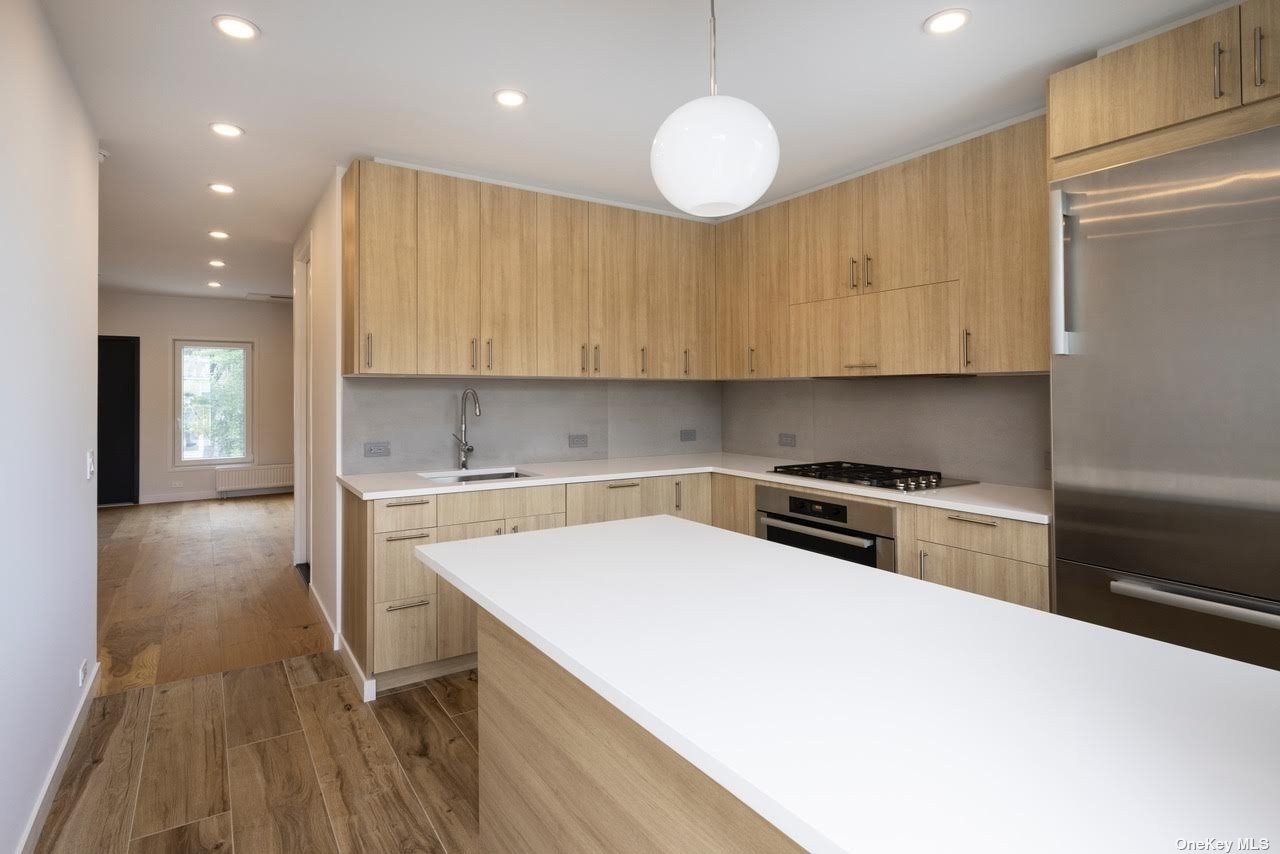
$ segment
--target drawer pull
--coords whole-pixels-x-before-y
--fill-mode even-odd
[[[420,601],[415,602],[390,605],[386,606],[385,611],[390,612],[406,609],[426,606],[431,604],[431,599],[425,599]]]
[[[423,534],[412,534],[386,537],[386,542],[390,542],[410,540],[421,539],[428,539],[432,537],[432,533],[427,533]]]
[[[998,523],[990,521],[969,518],[952,515],[948,515],[946,518],[950,520],[969,523],[989,527],[999,527]]]
[[[428,498],[428,499],[408,501],[390,502],[385,505],[387,508],[411,506],[427,505],[430,504],[432,499]]]
[[[634,482],[620,483],[610,483],[606,486],[609,489],[625,488],[636,487],[640,485],[638,481],[632,481]]]

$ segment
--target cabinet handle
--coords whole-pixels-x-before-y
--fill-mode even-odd
[[[946,518],[950,520],[969,523],[989,527],[999,527],[998,523],[990,521],[974,519],[952,515],[948,515]]]
[[[878,363],[858,363],[854,364],[844,364],[843,368],[847,369],[868,368],[874,368],[878,367]]]
[[[487,340],[487,370],[493,370],[493,339],[491,338]]]
[[[511,531],[511,533],[519,533],[519,525],[513,525]]]
[[[755,370],[754,365],[754,348],[748,347],[748,372],[753,374]]]
[[[1262,27],[1259,26],[1254,29],[1253,35],[1254,43],[1254,81],[1255,87],[1259,87],[1263,85],[1265,81],[1263,77],[1262,68],[1262,48],[1263,34]]]
[[[675,509],[678,511],[682,509],[682,481],[675,481]]]
[[[868,255],[864,257],[864,282],[865,288],[870,289],[872,286],[872,274],[873,270],[872,263],[872,257]]]
[[[690,353],[689,349],[684,349],[684,375],[688,376],[690,372]]]
[[[642,347],[640,351],[641,359],[641,365],[640,369],[642,374],[647,373],[647,347]]]
[[[478,367],[478,339],[472,337],[471,342],[471,369],[476,370]]]
[[[433,534],[427,533],[423,534],[410,534],[394,536],[388,536],[385,541],[389,542],[430,538]]]
[[[967,367],[972,364],[970,356],[970,343],[971,333],[969,329],[963,330],[962,339],[963,365]]]
[[[850,290],[856,290],[858,286],[857,265],[857,261],[856,257],[850,257]]]
[[[420,601],[386,606],[385,611],[390,612],[411,608],[426,606],[431,604],[431,599],[425,599]]]
[[[925,567],[928,556],[928,552],[922,549],[919,553],[919,570],[920,578],[924,581],[925,573]]]
[[[1214,99],[1220,99],[1224,94],[1222,87],[1221,62],[1221,58],[1224,52],[1220,41],[1214,41],[1212,50],[1214,87]]]
[[[596,344],[594,348],[594,368],[596,373],[599,373],[601,369],[601,350],[600,345]]]
[[[423,505],[427,505],[431,503],[432,499],[428,498],[427,499],[406,501],[388,502],[385,506],[389,508],[394,507],[414,506]]]
[[[581,347],[581,370],[583,374],[588,373],[588,359],[587,352],[588,348],[585,342]]]
[[[637,487],[640,485],[636,480],[632,482],[620,483],[610,483],[606,485],[608,489],[626,488]]]
[[[373,336],[371,332],[366,333],[366,367],[371,368],[373,363],[373,353],[372,344]]]
[[[500,535],[504,534],[504,530],[501,526],[497,528],[496,528],[494,533],[496,534],[494,535]]]

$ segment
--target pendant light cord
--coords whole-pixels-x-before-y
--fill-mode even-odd
[[[710,23],[710,94],[714,96],[718,94],[718,88],[716,76],[716,29],[715,0],[710,0],[710,8],[711,12]]]

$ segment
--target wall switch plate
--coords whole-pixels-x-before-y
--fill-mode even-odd
[[[171,488],[180,488],[184,486],[184,482],[180,480],[172,480],[171,483]]]
[[[95,451],[91,449],[86,452],[86,480],[92,480],[96,472]]]
[[[386,441],[376,441],[374,442],[366,442],[363,446],[363,453],[364,457],[391,457],[391,451],[390,443]]]
[[[796,447],[797,443],[796,433],[780,433],[778,436],[778,445],[782,447]]]
[[[568,434],[568,446],[572,448],[588,447],[588,434]]]
[[[680,442],[691,442],[696,441],[696,429],[680,429]]]
[[[83,687],[87,678],[89,666],[88,660],[84,659],[80,664],[78,682],[79,687]]]

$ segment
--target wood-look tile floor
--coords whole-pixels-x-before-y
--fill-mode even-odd
[[[475,746],[476,682],[475,671],[409,686],[364,705],[336,652],[325,652],[152,686],[139,686],[95,699],[35,851],[40,852],[238,852],[244,854],[263,852],[477,852],[478,842],[478,752]]]
[[[290,494],[111,508],[99,510],[98,643],[101,668],[99,696],[324,650],[330,647],[328,632],[292,562],[293,502]]]

